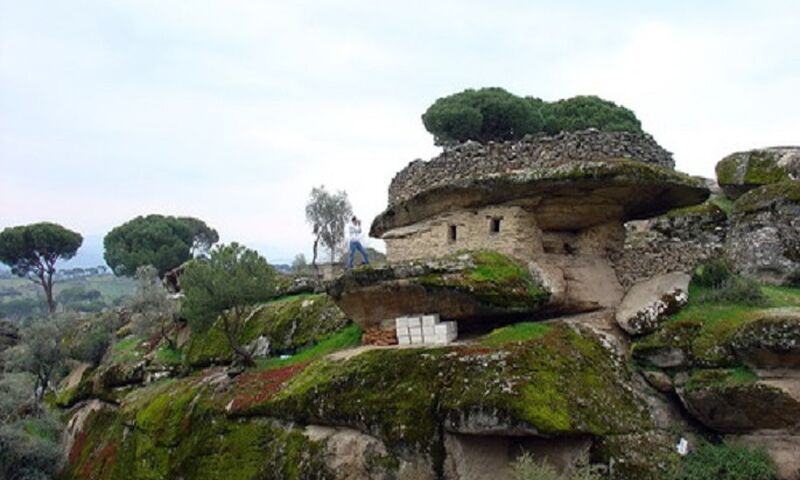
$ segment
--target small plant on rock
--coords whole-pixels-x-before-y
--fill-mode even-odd
[[[777,476],[775,466],[765,450],[729,445],[724,443],[719,445],[707,444],[703,445],[693,452],[686,456],[671,477],[672,480],[775,480]]]
[[[512,478],[515,480],[600,480],[605,478],[597,469],[590,465],[580,466],[561,473],[551,465],[543,461],[538,461],[530,454],[525,452],[512,463]]]

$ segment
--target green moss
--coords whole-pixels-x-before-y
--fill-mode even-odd
[[[70,456],[64,478],[131,480],[178,478],[189,480],[208,480],[224,478],[234,480],[299,479],[318,479],[333,478],[324,464],[322,446],[309,441],[300,431],[281,427],[266,419],[232,420],[225,415],[220,403],[214,401],[214,392],[201,376],[177,381],[167,381],[144,388],[129,396],[122,408],[116,411],[101,410],[91,415]]]
[[[239,341],[245,345],[263,336],[269,339],[271,355],[292,354],[301,349],[311,346],[346,326],[348,322],[344,315],[326,294],[298,295],[282,298],[256,307],[251,311]],[[202,367],[214,364],[230,363],[235,356],[219,321],[203,334],[193,336],[187,349],[186,360],[189,365],[195,367]]]
[[[458,348],[372,350],[343,361],[324,360],[313,364],[291,379],[272,396],[241,411],[237,415],[268,415],[302,422],[347,425],[378,436],[391,448],[422,451],[436,458],[442,454],[440,427],[442,421],[456,429],[491,415],[501,425],[552,434],[579,433],[600,434],[635,430],[649,424],[644,411],[628,390],[623,387],[624,374],[596,339],[579,334],[560,324],[548,332],[525,341],[496,348],[485,346]]]
[[[783,167],[779,166],[774,156],[768,152],[755,150],[749,152],[730,155],[717,164],[716,169],[718,182],[722,185],[763,185],[780,182],[789,179],[788,173]]]
[[[681,349],[687,354],[691,365],[695,367],[715,368],[736,367],[740,363],[734,354],[732,343],[740,333],[746,331],[752,323],[759,321],[774,308],[800,306],[800,288],[761,286],[767,300],[765,305],[740,305],[733,303],[700,303],[698,299],[709,298],[703,294],[709,290],[693,284],[690,287],[689,303],[683,310],[671,317],[659,331],[636,341],[633,346],[633,358],[647,365],[648,356],[658,351],[669,348]]]
[[[419,278],[420,284],[430,288],[446,288],[466,293],[487,305],[509,309],[528,310],[537,308],[549,299],[550,293],[534,280],[528,269],[516,260],[497,252],[489,251],[474,251],[470,252],[460,252],[451,256],[453,258],[469,255],[475,268],[452,274],[431,274]]]
[[[181,349],[173,348],[166,344],[163,344],[156,352],[154,360],[155,364],[163,366],[178,366],[182,364],[183,359]]]
[[[689,380],[684,387],[687,391],[696,390],[706,388],[721,388],[740,385],[745,385],[755,383],[758,379],[757,374],[750,369],[745,367],[739,367],[732,369],[715,369],[693,370],[690,374]]]
[[[766,209],[771,207],[780,202],[800,202],[800,181],[784,181],[779,183],[775,183],[763,186],[750,191],[740,197],[734,204],[734,214],[746,214]]]
[[[140,360],[144,353],[142,345],[144,341],[142,338],[134,335],[130,335],[111,345],[110,354],[110,361],[114,363],[130,363]]]
[[[715,202],[711,200],[697,205],[671,210],[667,213],[667,218],[677,218],[689,216],[711,216],[725,214],[725,211]]]
[[[715,169],[718,183],[721,185],[725,185],[737,183],[737,174],[738,166],[741,160],[741,157],[735,155],[731,155],[718,162]]]
[[[484,337],[481,341],[482,344],[489,345],[499,345],[504,343],[525,341],[537,338],[549,332],[551,328],[548,324],[533,322],[521,322],[496,329]]]
[[[287,358],[274,358],[263,359],[258,362],[259,366],[263,368],[269,368],[282,367],[304,363],[319,359],[331,353],[348,348],[356,347],[360,345],[362,332],[360,327],[356,325],[350,325],[342,330],[331,335],[323,339],[318,343],[310,347],[301,350],[297,353]]]

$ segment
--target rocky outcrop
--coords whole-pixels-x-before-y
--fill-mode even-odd
[[[621,328],[631,335],[641,335],[655,331],[665,319],[686,304],[688,300],[688,288],[691,277],[687,274],[680,272],[674,272],[669,274],[658,276],[642,283],[634,285],[626,294],[617,310],[616,317],[617,322]]]
[[[734,153],[726,157],[718,163],[716,167],[717,181],[727,196],[735,199],[749,191],[764,185],[795,179],[800,179],[800,147],[773,147]]]
[[[738,199],[734,205],[733,220],[727,244],[727,252],[735,267],[740,273],[767,283],[782,285],[794,284],[800,281],[800,181],[789,181],[764,186],[749,192]]]
[[[443,319],[462,321],[459,328],[467,329],[470,322],[491,322],[491,318],[534,313],[543,309],[551,293],[522,264],[503,255],[492,252],[465,252],[447,257],[390,264],[378,267],[362,267],[354,269],[336,280],[329,287],[328,292],[348,317],[365,328],[380,326],[382,321],[388,320],[393,329],[393,319],[410,313],[439,313]]]
[[[609,158],[603,161],[575,161],[547,167],[538,166],[521,170],[505,170],[479,176],[466,177],[448,176],[442,185],[433,185],[404,200],[394,202],[374,220],[369,235],[379,238],[388,232],[446,212],[461,209],[472,209],[511,202],[522,199],[539,199],[538,203],[534,202],[534,213],[541,228],[556,230],[566,225],[581,228],[614,220],[621,221],[655,216],[675,208],[701,203],[710,195],[703,182],[683,174],[635,160]],[[586,208],[591,208],[601,216],[586,216]]]
[[[622,158],[635,159],[667,169],[674,169],[674,161],[671,154],[658,145],[651,136],[621,132],[606,132],[590,129],[585,131],[563,133],[553,136],[527,136],[520,141],[482,144],[470,141],[447,149],[439,156],[428,161],[416,160],[398,173],[391,182],[389,190],[389,205],[402,202],[421,193],[459,180],[493,175],[510,171],[553,166],[573,161],[600,161],[612,158]]]

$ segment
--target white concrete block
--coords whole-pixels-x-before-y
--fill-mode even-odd
[[[395,324],[397,328],[407,328],[408,326],[408,317],[399,317],[395,319]]]
[[[398,336],[398,344],[401,345],[407,345],[411,344],[411,340],[410,337],[406,336]]]
[[[417,327],[421,327],[421,318],[418,316],[410,316],[406,318],[409,328]]]
[[[427,336],[433,337],[435,334],[435,327],[433,326],[423,326],[422,329],[422,335],[425,337],[429,337]]]
[[[411,335],[416,335],[421,336],[422,334],[422,327],[420,326],[411,326],[413,327],[408,327],[408,330]]]
[[[428,315],[424,315],[421,317],[422,325],[425,326],[431,326],[431,327],[439,323],[440,318],[438,314],[432,314]]]
[[[402,327],[398,326],[395,330],[398,337],[402,335],[407,336],[409,335],[409,330],[407,326]]]

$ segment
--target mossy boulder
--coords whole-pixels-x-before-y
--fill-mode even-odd
[[[719,432],[738,433],[759,430],[791,428],[800,423],[800,401],[784,388],[754,380],[754,376],[740,374],[735,371],[723,371],[720,375],[715,372],[701,372],[694,374],[685,388],[678,388],[678,393],[688,411],[706,427]]]
[[[222,478],[237,480],[328,479],[334,476],[325,466],[321,446],[307,440],[301,431],[279,425],[268,419],[231,420],[227,418],[221,405],[214,401],[214,375],[207,377],[195,377],[179,381],[166,381],[141,389],[127,397],[117,410],[103,409],[91,413],[73,443],[62,479],[133,480],[179,478],[187,480],[216,480]]]
[[[717,181],[727,196],[735,199],[751,190],[761,186],[781,182],[787,180],[800,178],[800,147],[774,147],[734,153],[721,160],[716,167]]]
[[[329,335],[344,328],[348,323],[346,316],[326,294],[314,294],[312,295],[300,295],[282,298],[253,308],[247,318],[244,329],[239,339],[240,343],[244,345],[251,344],[261,337],[269,344],[269,355],[289,354],[317,343]],[[226,364],[234,361],[234,353],[230,346],[220,322],[202,335],[193,335],[187,348],[186,361],[192,367],[202,367],[214,364]]]
[[[328,292],[347,315],[364,328],[379,326],[382,321],[413,313],[439,313],[443,319],[464,321],[459,327],[465,327],[469,321],[481,322],[493,317],[525,314],[535,312],[543,308],[551,293],[532,275],[526,266],[511,257],[492,251],[474,251],[460,253],[439,258],[416,260],[375,267],[360,267],[344,274],[329,286]]]
[[[587,434],[599,436],[634,432],[647,429],[650,425],[646,412],[627,385],[627,374],[610,351],[589,333],[579,333],[560,323],[544,333],[529,340],[491,347],[483,346],[455,348],[373,350],[343,361],[327,360],[313,364],[295,374],[278,388],[266,380],[263,388],[270,392],[259,401],[248,402],[241,408],[232,407],[232,416],[266,416],[283,418],[303,423],[348,426],[378,437],[393,451],[418,451],[430,456],[439,465],[443,459],[443,430],[451,433],[542,436]]]
[[[739,328],[730,341],[730,346],[740,360],[751,367],[760,369],[793,368],[800,368],[800,309],[778,309],[764,314]]]

